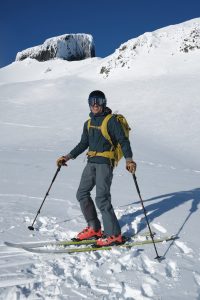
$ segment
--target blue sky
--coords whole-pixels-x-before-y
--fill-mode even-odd
[[[193,18],[200,17],[200,0],[138,0],[99,0],[20,0],[2,0],[0,6],[0,68],[14,61],[17,52],[27,48],[41,44],[48,38],[67,33],[91,33],[94,38],[96,49],[96,55],[100,57],[104,57],[110,54],[124,42],[141,34],[147,31],[152,31],[165,26],[182,22]]]

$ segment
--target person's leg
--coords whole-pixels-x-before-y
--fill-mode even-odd
[[[110,191],[113,175],[113,169],[110,165],[106,164],[96,164],[96,204],[99,209],[101,213],[104,227],[104,231],[105,235],[110,236],[114,235],[116,236],[121,234],[121,230],[118,221],[111,203],[111,196]]]
[[[96,231],[98,231],[101,227],[101,225],[99,219],[98,220],[96,209],[90,193],[96,183],[96,170],[94,164],[90,163],[87,163],[87,164],[83,171],[79,187],[77,193],[77,200],[79,201],[82,212],[87,223],[89,227],[91,227]]]

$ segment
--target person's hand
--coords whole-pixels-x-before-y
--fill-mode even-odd
[[[128,171],[129,172],[133,174],[136,172],[136,167],[137,167],[136,163],[132,160],[127,160],[126,163],[126,168]]]
[[[58,158],[56,162],[58,167],[65,166],[67,166],[66,162],[71,158],[67,155],[66,156],[62,156],[59,158]]]

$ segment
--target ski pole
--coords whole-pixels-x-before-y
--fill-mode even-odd
[[[162,257],[158,255],[158,253],[155,243],[154,239],[150,226],[147,216],[145,207],[144,206],[142,198],[140,192],[139,187],[137,181],[136,175],[134,174],[133,173],[133,178],[135,183],[136,189],[140,199],[144,213],[145,217],[149,230],[150,234],[154,247],[156,254],[156,255],[155,259],[159,259]]]
[[[61,168],[61,167],[60,165],[57,169],[56,173],[55,174],[48,190],[46,193],[46,194],[39,209],[33,222],[32,225],[28,226],[29,231],[30,230],[34,230],[34,227],[33,226],[37,218],[40,213],[42,207],[46,199],[49,194],[49,192],[59,172]]]

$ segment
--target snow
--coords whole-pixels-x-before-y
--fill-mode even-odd
[[[163,50],[168,42],[177,50],[176,40],[170,38],[176,33],[177,41],[182,40],[182,33],[189,32],[199,24],[199,18],[182,24],[161,29],[157,32],[164,38],[156,39],[156,53],[148,56],[145,42],[133,62],[131,57],[127,58],[130,68],[113,68],[105,79],[99,71],[109,58],[93,58],[77,62],[70,62],[57,59],[45,62],[40,62],[30,59],[14,63],[0,70],[0,130],[1,134],[0,157],[1,178],[0,185],[0,234],[1,238],[0,251],[0,300],[46,299],[129,299],[140,300],[144,299],[183,300],[200,299],[200,269],[199,214],[198,210],[200,197],[199,180],[200,173],[199,152],[200,105],[199,98],[200,52],[198,48],[188,52],[178,51],[170,57]],[[155,252],[152,245],[140,246],[130,249],[114,249],[109,252],[100,252],[57,255],[42,255],[30,253],[4,245],[4,241],[26,242],[68,239],[72,237],[86,225],[75,197],[82,170],[86,163],[84,154],[69,163],[67,168],[62,167],[38,218],[35,231],[30,231],[26,228],[31,224],[56,171],[56,158],[67,153],[78,143],[82,130],[83,123],[88,117],[87,99],[89,92],[96,89],[102,89],[107,96],[109,107],[125,115],[132,128],[130,138],[138,168],[136,174],[144,203],[152,229],[157,237],[169,234],[178,234],[178,240],[157,245],[158,252],[166,258],[160,262],[154,260]],[[148,231],[144,216],[132,178],[125,169],[123,160],[114,172],[112,191],[112,201],[123,232],[130,234]],[[146,38],[152,37],[148,32]]]
[[[26,58],[31,58],[36,59],[39,61],[44,61],[55,58],[65,59],[70,61],[73,60],[79,60],[95,56],[95,50],[93,38],[90,34],[82,34],[66,34],[59,36],[47,39],[43,44],[38,46],[32,47],[17,53],[16,61],[20,61]]]
[[[147,32],[136,38],[130,40],[119,47],[115,52],[115,53],[106,58],[101,67],[100,71],[104,77],[107,77],[114,73],[114,74],[121,69],[125,69],[127,74],[128,74],[127,70],[131,68],[136,68],[135,76],[138,76],[138,72],[146,70],[145,71],[146,75],[158,76],[163,75],[173,70],[173,63],[174,59],[178,63],[182,62],[183,56],[179,53],[186,53],[200,49],[200,19],[197,18],[181,24],[183,26],[177,25],[170,26],[151,32]],[[181,61],[177,60],[177,55],[180,57]],[[182,63],[178,67],[182,69]],[[154,70],[152,73],[152,67]]]

